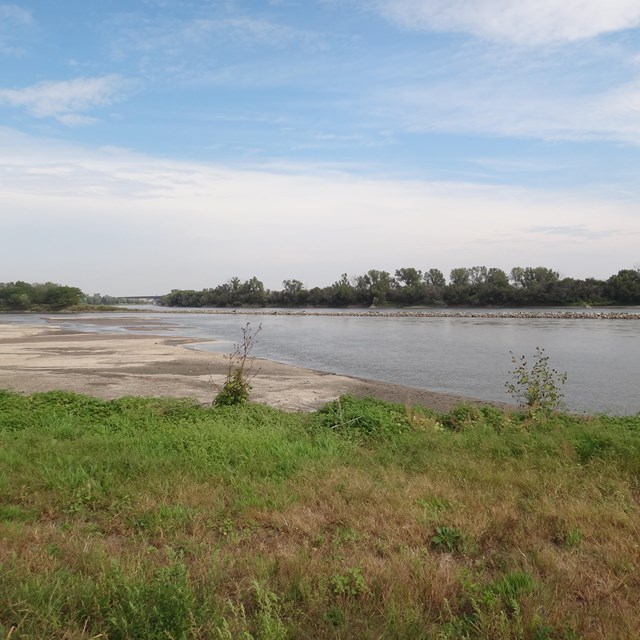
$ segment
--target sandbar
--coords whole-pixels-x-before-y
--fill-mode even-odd
[[[27,393],[55,390],[66,390],[106,399],[129,396],[181,397],[194,399],[203,404],[210,403],[224,382],[229,363],[227,355],[187,348],[191,344],[202,343],[202,339],[163,337],[150,334],[96,333],[77,332],[44,326],[0,324],[0,388]],[[345,393],[360,397],[375,397],[414,406],[426,406],[443,413],[463,402],[488,403],[463,396],[439,393],[371,380],[322,372],[256,358],[253,367],[251,400],[289,411],[312,411]]]

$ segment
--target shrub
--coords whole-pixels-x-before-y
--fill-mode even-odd
[[[214,401],[214,406],[225,406],[242,404],[247,401],[252,387],[250,381],[257,373],[252,370],[254,359],[251,354],[257,335],[262,329],[262,324],[259,324],[257,330],[253,331],[249,322],[242,329],[242,342],[234,345],[234,349],[228,357],[229,361],[226,378],[221,390],[217,395]]]
[[[534,362],[531,366],[524,355],[516,358],[511,351],[511,360],[515,368],[511,372],[513,381],[505,384],[507,393],[527,409],[530,415],[543,414],[548,414],[562,406],[563,395],[560,390],[561,386],[565,384],[567,377],[566,372],[561,373],[549,367],[549,358],[545,353],[544,349],[537,347],[533,358]]]
[[[408,430],[410,426],[407,417],[405,408],[402,406],[370,398],[359,399],[349,395],[345,395],[327,404],[317,412],[321,425],[333,429],[354,434],[377,435],[388,435]]]
[[[481,421],[482,415],[478,407],[468,404],[462,404],[451,409],[449,413],[444,415],[441,420],[443,426],[448,429],[456,431],[460,431],[471,426],[475,423]]]

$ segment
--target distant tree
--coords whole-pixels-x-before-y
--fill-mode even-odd
[[[59,310],[79,304],[83,299],[83,293],[79,288],[61,285],[49,282],[42,284],[29,284],[22,281],[0,284],[0,309],[25,311],[30,310]]]
[[[466,286],[470,284],[470,270],[467,268],[455,268],[451,270],[449,279],[451,283],[449,284],[457,287]]]
[[[411,267],[401,268],[395,271],[395,277],[393,281],[395,291],[392,296],[394,301],[400,304],[405,305],[419,304],[424,302],[425,294],[425,288],[422,271]]]
[[[318,287],[314,287],[308,291],[307,298],[307,303],[309,306],[316,307],[329,306],[328,297],[329,287],[322,288]]]
[[[340,279],[328,288],[327,295],[327,301],[329,306],[342,307],[350,305],[355,302],[355,289],[351,283],[347,274],[343,273]]]
[[[513,290],[509,282],[508,276],[502,269],[496,268],[489,268],[487,272],[485,281],[481,287],[480,304],[489,305],[504,305],[510,303],[513,299]]]
[[[279,302],[281,304],[285,306],[302,306],[308,304],[308,293],[304,287],[303,283],[299,280],[295,279],[291,279],[282,281],[283,288],[280,296],[276,298]]]
[[[619,271],[616,275],[612,276],[607,280],[606,287],[606,292],[609,298],[614,302],[622,304],[640,304],[640,269],[625,269]]]
[[[442,272],[438,269],[431,268],[426,272],[424,274],[424,281],[426,285],[439,288],[446,286],[446,281],[445,277]]]
[[[516,267],[511,270],[510,278],[516,290],[514,297],[514,301],[518,304],[548,304],[553,303],[554,293],[554,289],[559,280],[559,273],[553,270],[545,267]]]
[[[468,269],[468,276],[469,282],[472,286],[476,286],[486,284],[488,276],[488,270],[486,266],[475,266]]]
[[[237,289],[237,295],[234,300],[235,303],[242,305],[264,305],[265,301],[265,291],[263,283],[255,276],[239,285]]]
[[[397,268],[393,277],[386,271],[372,269],[352,279],[346,273],[329,287],[315,287],[307,292],[301,281],[295,279],[283,280],[283,291],[268,291],[256,276],[243,283],[237,276],[218,286],[200,291],[186,290],[174,290],[161,298],[160,303],[167,306],[235,306],[248,305],[337,307],[351,305],[368,306],[382,304],[412,305],[419,304],[482,305],[556,305],[587,303],[592,304],[615,302],[622,304],[640,304],[640,268],[622,270],[605,281],[589,278],[582,280],[567,278],[560,279],[558,272],[546,267],[513,267],[508,276],[502,269],[478,265],[452,269],[447,283],[441,271],[433,268],[423,272],[412,267]],[[0,284],[0,309],[26,310],[42,307],[53,308],[73,301],[78,290],[50,284],[32,285],[22,282]]]
[[[553,270],[545,267],[516,267],[511,270],[511,279],[515,286],[523,288],[533,288],[537,286],[544,286],[559,280],[559,273]]]
[[[365,306],[378,305],[382,305],[386,303],[391,289],[392,280],[389,272],[373,269],[364,274],[355,278],[354,283],[356,302]]]

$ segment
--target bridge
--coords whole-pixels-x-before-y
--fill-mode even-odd
[[[125,302],[145,304],[143,303],[157,304],[157,301],[163,296],[157,295],[143,295],[139,296],[116,296],[118,303],[127,303]]]

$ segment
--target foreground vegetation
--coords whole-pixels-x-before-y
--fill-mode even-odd
[[[206,408],[187,401],[131,398],[107,401],[61,392],[24,396],[0,391],[0,637],[88,639],[287,638],[637,638],[640,603],[639,555],[640,417],[587,419],[561,415],[533,418],[464,406],[440,417],[422,409],[345,397],[314,414],[288,414],[255,404]]]

